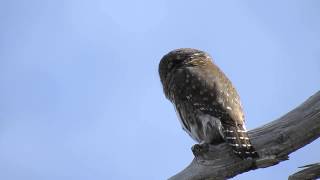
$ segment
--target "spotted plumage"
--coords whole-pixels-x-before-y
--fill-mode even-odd
[[[159,72],[165,95],[169,100],[173,103],[183,128],[196,142],[203,143],[218,144],[225,141],[231,146],[235,154],[239,155],[241,158],[256,157],[258,156],[251,144],[244,125],[244,117],[239,96],[232,84],[222,71],[214,64],[210,56],[204,52],[199,50],[186,48],[184,49],[178,49],[170,52],[161,59],[159,66]]]

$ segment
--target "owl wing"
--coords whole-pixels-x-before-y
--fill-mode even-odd
[[[181,73],[184,78],[180,78],[180,80],[184,80],[184,83],[177,83],[180,84],[184,84],[184,86],[180,87],[181,92],[178,94],[179,98],[183,101],[187,101],[196,109],[206,114],[209,114],[221,120],[222,124],[234,126],[243,125],[244,123],[244,116],[241,105],[240,99],[238,94],[230,81],[219,68],[212,64],[207,64],[205,67],[197,66],[187,68]]]

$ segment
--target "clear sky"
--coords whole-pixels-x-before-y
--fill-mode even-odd
[[[5,180],[150,180],[163,180],[173,175],[188,165],[193,157],[190,147],[195,143],[181,128],[172,105],[164,97],[158,74],[158,63],[162,56],[174,48],[189,47],[201,49],[210,53],[236,86],[241,96],[249,129],[255,128],[279,117],[294,108],[320,89],[320,1],[310,0],[223,1],[143,0],[132,1],[84,0],[0,0],[0,179]],[[320,141],[318,140],[292,154],[290,160],[273,167],[249,172],[233,178],[238,180],[271,179],[286,179],[288,175],[298,170],[298,166],[320,161]]]

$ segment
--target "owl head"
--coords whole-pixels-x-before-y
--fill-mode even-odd
[[[166,91],[169,82],[172,76],[173,75],[174,75],[176,71],[182,68],[190,67],[195,66],[199,66],[209,61],[211,62],[211,59],[209,55],[205,52],[200,50],[189,48],[180,48],[182,49],[177,49],[170,52],[164,56],[163,57],[160,62],[159,67],[159,73],[162,84],[165,91]]]

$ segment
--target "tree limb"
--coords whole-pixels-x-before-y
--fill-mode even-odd
[[[290,176],[289,175],[289,180],[299,180],[304,179],[313,180],[319,178],[320,178],[320,163],[314,163],[316,164],[312,164],[301,167],[299,168],[306,168],[302,170]]]
[[[276,120],[261,127],[252,130],[248,132],[252,143],[261,158],[254,160],[250,159],[246,160],[242,160],[233,153],[231,148],[225,143],[217,145],[202,146],[196,145],[192,148],[195,157],[189,166],[179,173],[168,180],[208,180],[225,179],[230,178],[242,173],[259,168],[263,168],[275,165],[284,160],[288,160],[288,155],[293,152],[315,140],[320,136],[320,91],[319,91],[302,104],[290,112]]]

